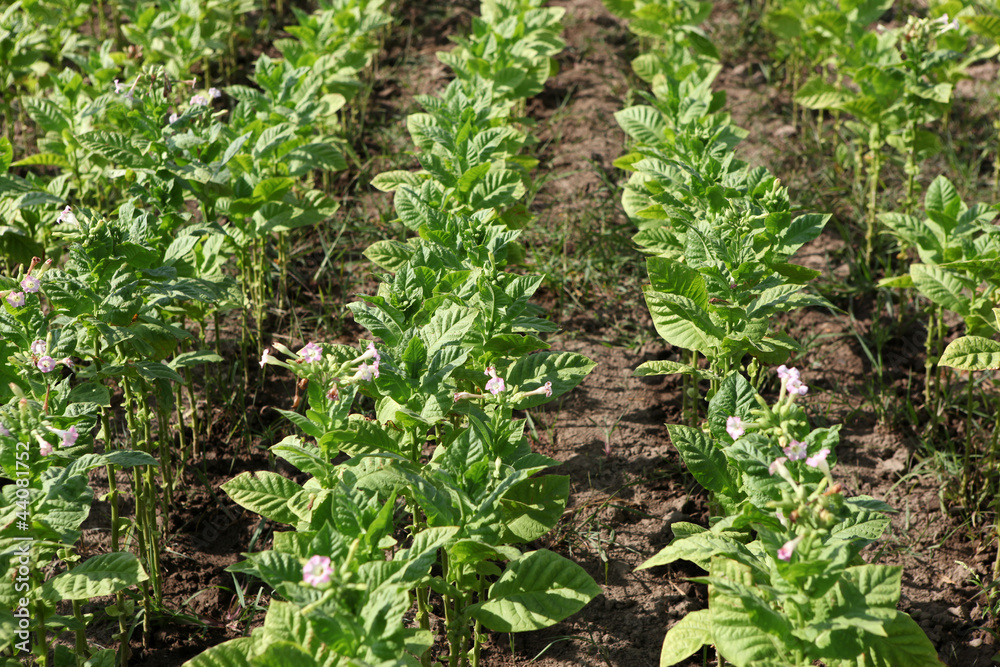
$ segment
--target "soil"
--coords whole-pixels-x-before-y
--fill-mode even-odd
[[[638,251],[625,246],[623,266],[601,281],[575,275],[550,278],[539,300],[564,329],[550,340],[554,348],[579,352],[599,362],[597,368],[573,393],[533,414],[535,449],[563,463],[553,472],[571,477],[570,501],[556,531],[529,547],[554,549],[581,564],[605,590],[580,613],[547,630],[515,636],[492,636],[482,652],[484,667],[606,665],[626,667],[657,665],[665,630],[686,614],[708,605],[705,588],[686,580],[701,573],[694,565],[680,564],[636,572],[636,568],[672,540],[670,525],[681,520],[707,524],[706,496],[687,474],[669,441],[665,424],[680,421],[680,388],[675,377],[633,378],[632,370],[646,360],[674,358],[675,352],[658,340],[639,295],[643,263]],[[936,472],[920,448],[916,426],[903,418],[888,419],[871,405],[872,363],[861,344],[879,316],[870,296],[837,303],[855,318],[814,309],[788,326],[812,342],[796,362],[811,387],[806,403],[814,424],[844,423],[836,474],[851,494],[870,494],[899,508],[885,539],[865,552],[868,560],[905,567],[900,609],[912,615],[927,633],[945,664],[962,667],[993,664],[996,628],[975,578],[988,583],[997,548],[989,523],[948,502]],[[551,4],[566,7],[566,50],[558,57],[560,69],[526,111],[538,121],[540,173],[553,173],[531,202],[540,231],[527,237],[528,263],[539,257],[548,232],[603,215],[600,227],[577,228],[561,237],[567,254],[585,253],[610,238],[630,233],[613,185],[624,178],[611,164],[624,151],[625,137],[613,119],[635,85],[629,66],[634,43],[625,27],[597,0],[556,0]],[[207,647],[243,634],[262,618],[250,606],[258,591],[244,579],[246,606],[239,604],[233,577],[223,571],[246,551],[266,548],[270,528],[229,501],[219,485],[242,471],[269,468],[264,449],[281,437],[244,443],[232,434],[250,425],[256,433],[272,427],[262,406],[288,407],[294,390],[287,378],[255,398],[243,421],[220,416],[199,471],[189,468],[163,550],[166,604],[200,620],[203,625],[156,617],[148,648],[135,635],[133,665],[177,666]],[[370,124],[400,127],[404,115],[416,109],[412,96],[438,90],[448,74],[432,55],[448,46],[446,34],[466,29],[473,9],[460,4],[423,12],[423,2],[402,3],[404,24],[417,27],[391,36],[376,71],[369,108]],[[812,172],[789,161],[800,147],[799,132],[791,125],[788,99],[764,80],[759,60],[767,54],[744,54],[746,60],[727,63],[718,83],[737,122],[751,133],[738,152],[746,161],[767,166],[792,186],[793,202],[807,198]],[[887,343],[883,381],[896,392],[893,401],[920,400],[923,368],[922,330],[916,325]],[[830,230],[798,255],[803,264],[823,270],[833,284],[850,278],[846,254],[854,240]],[[106,550],[108,505],[97,502],[85,530],[88,549]],[[388,196],[369,192],[359,183],[355,214],[377,216],[389,206]],[[730,35],[736,9],[718,2],[712,22],[717,37]],[[377,173],[388,159],[385,150],[368,143],[366,172]],[[702,665],[701,654],[685,664]]]

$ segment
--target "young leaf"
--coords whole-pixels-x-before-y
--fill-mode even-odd
[[[660,667],[667,667],[674,665],[691,656],[704,645],[713,644],[712,635],[711,610],[703,609],[689,613],[672,627],[668,631],[663,643],[660,656]]]

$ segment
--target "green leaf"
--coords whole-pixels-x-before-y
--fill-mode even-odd
[[[113,552],[92,557],[71,570],[60,574],[45,582],[42,588],[42,598],[48,600],[86,600],[96,597],[111,595],[129,586],[135,585],[149,579],[135,555],[125,552]]]
[[[892,619],[885,623],[884,628],[888,636],[884,638],[869,634],[865,636],[868,658],[865,664],[874,667],[897,667],[901,665],[916,667],[936,667],[943,666],[933,645],[918,624],[906,614],[897,611]]]
[[[518,359],[508,372],[507,383],[512,389],[516,387],[521,391],[528,391],[536,389],[548,382],[552,382],[552,398],[562,395],[574,388],[592,371],[597,364],[582,355],[571,352],[541,351]],[[542,395],[524,397],[515,405],[516,409],[526,409],[544,403],[552,399]]]
[[[657,331],[662,338],[672,345],[690,350],[695,350],[709,356],[714,354],[726,333],[713,323],[706,311],[698,307],[696,303],[686,297],[654,291],[651,286],[645,286],[645,299]]]
[[[736,487],[728,473],[726,455],[701,431],[690,427],[679,425],[668,425],[668,430],[672,443],[678,451],[691,473],[702,486],[715,493],[729,493]]]
[[[708,309],[709,303],[709,297],[704,278],[694,269],[675,260],[658,256],[654,256],[647,259],[647,273],[653,289],[658,293],[667,293],[681,296],[689,299],[702,309]]]
[[[801,86],[795,96],[794,100],[803,107],[811,109],[835,109],[841,105],[846,98],[846,94],[840,89],[824,81],[818,77],[814,77]]]
[[[700,380],[707,379],[718,379],[719,376],[706,369],[701,369],[678,362],[667,360],[654,360],[645,362],[635,369],[633,373],[633,377],[643,377],[650,376],[679,374],[684,375],[692,375]]]
[[[662,115],[656,108],[646,105],[639,105],[620,110],[614,114],[616,120],[627,135],[641,143],[656,147],[664,140],[664,136],[667,125]]]
[[[977,336],[964,336],[951,342],[944,351],[939,361],[939,365],[968,371],[994,369],[1000,369],[1000,343],[991,339]]]
[[[577,612],[603,591],[579,565],[551,551],[540,550],[523,554],[519,559],[510,562],[498,581],[490,588],[488,601],[470,606],[471,615],[495,632],[521,632],[541,629],[552,625]]]
[[[568,498],[570,485],[568,476],[547,475],[542,477],[524,480],[515,485],[500,498],[503,516],[504,530],[504,542],[528,543],[543,536],[553,528],[561,517]]]
[[[667,667],[674,665],[691,656],[704,645],[712,644],[712,631],[711,612],[708,608],[689,613],[672,627],[668,631],[663,643],[660,656],[660,667]]]
[[[711,399],[708,409],[708,419],[710,430],[713,436],[723,442],[727,442],[731,439],[726,430],[726,422],[729,417],[736,416],[746,420],[751,417],[750,410],[760,408],[755,398],[756,392],[750,383],[739,373],[734,373],[728,377],[721,383],[715,396]]]
[[[302,490],[300,486],[280,475],[265,471],[258,471],[255,478],[254,473],[246,472],[223,484],[222,488],[238,504],[254,512],[272,520],[291,525],[297,523],[298,517],[288,506],[289,501]]]
[[[370,185],[383,192],[391,192],[397,189],[401,185],[406,185],[418,187],[423,179],[418,173],[400,170],[395,170],[380,173],[371,180]]]
[[[182,667],[251,667],[249,656],[252,654],[253,639],[249,637],[240,637],[212,647],[184,663]]]
[[[755,559],[745,546],[728,537],[709,531],[703,531],[676,538],[670,544],[655,555],[641,564],[636,570],[640,570],[669,564],[679,560],[687,560],[708,571],[711,566],[711,560],[714,556],[721,555],[740,561],[745,561]]]
[[[911,264],[910,269],[910,274],[917,289],[926,297],[936,304],[961,315],[965,317],[969,315],[969,297],[965,294],[966,284],[955,274],[938,266],[921,264]]]

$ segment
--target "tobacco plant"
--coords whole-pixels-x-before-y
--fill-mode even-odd
[[[880,664],[942,665],[933,647],[918,625],[907,615],[897,610],[903,568],[865,563],[859,551],[879,537],[889,524],[886,504],[864,496],[846,497],[831,473],[840,428],[812,429],[796,399],[806,389],[796,369],[780,366],[781,390],[775,405],[769,405],[739,373],[728,377],[709,405],[707,425],[702,429],[671,425],[671,438],[697,480],[708,489],[721,512],[708,529],[684,522],[672,525],[675,540],[641,567],[646,568],[688,559],[709,573],[692,580],[709,586],[709,608],[688,614],[668,631],[659,664],[673,665],[687,658],[704,645],[714,645],[719,656],[734,665],[837,665]]]

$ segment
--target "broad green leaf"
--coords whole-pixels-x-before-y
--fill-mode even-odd
[[[926,297],[936,304],[961,315],[965,317],[969,315],[969,298],[965,292],[967,286],[957,275],[938,266],[921,264],[911,264],[910,269],[910,274],[917,289]]]
[[[704,278],[693,268],[672,259],[655,256],[647,259],[647,273],[653,289],[658,293],[666,293],[673,294],[688,298],[700,308],[707,310],[709,306],[709,297]]]
[[[212,647],[184,663],[182,667],[251,667],[249,657],[252,653],[253,641],[250,637],[240,637]]]
[[[123,589],[147,580],[147,576],[135,555],[125,552],[116,552],[94,556],[71,570],[60,574],[45,582],[41,592],[42,598],[48,600],[86,600],[96,597],[111,595]]]
[[[628,136],[640,142],[652,146],[658,146],[664,139],[664,134],[667,126],[662,115],[656,108],[646,105],[639,105],[620,110],[614,114],[616,120]]]
[[[730,493],[735,486],[727,471],[727,459],[721,450],[701,431],[690,427],[679,425],[668,425],[668,430],[672,443],[681,455],[684,462],[697,481],[708,490],[717,493]]]
[[[510,369],[506,381],[511,390],[516,387],[521,391],[530,391],[544,386],[547,381],[552,383],[552,398],[562,395],[574,388],[592,371],[596,363],[578,353],[550,351],[546,350],[519,358]],[[516,409],[526,409],[552,400],[543,394],[522,398],[516,405]]]
[[[401,185],[408,185],[414,187],[418,187],[424,178],[419,173],[400,170],[394,170],[381,173],[375,176],[370,182],[371,186],[383,192],[390,192],[394,191]]]
[[[497,632],[519,632],[536,630],[550,626],[577,612],[603,591],[579,565],[551,551],[540,550],[523,554],[521,558],[510,562],[501,577],[489,590],[489,600],[469,607],[471,614],[488,628]]]
[[[254,473],[246,472],[221,485],[224,491],[238,504],[256,513],[280,523],[295,524],[299,518],[288,506],[289,501],[303,489],[299,485],[278,474],[266,471],[258,471],[255,478]]]
[[[1000,369],[1000,343],[991,339],[977,336],[964,336],[951,342],[944,351],[938,363],[942,366],[970,371],[977,370]]]
[[[641,564],[636,570],[641,570],[669,564],[679,560],[687,560],[708,571],[711,566],[711,561],[714,556],[721,555],[741,561],[748,561],[754,558],[745,546],[732,539],[716,533],[703,531],[676,538],[670,544],[655,555]]]
[[[660,656],[660,667],[667,667],[674,665],[691,656],[704,645],[712,644],[712,625],[710,608],[689,613],[672,627],[668,631],[663,643]]]
[[[904,665],[915,667],[936,667],[943,666],[937,655],[937,651],[918,624],[905,613],[897,611],[892,619],[884,624],[884,628],[888,636],[884,638],[872,635],[866,635],[867,659],[864,663],[865,667],[897,667]]]
[[[722,329],[713,324],[707,312],[699,307],[692,300],[677,295],[657,292],[650,286],[645,286],[645,299],[657,331],[662,338],[672,345],[690,350],[695,350],[709,356],[716,351],[725,333]]]
[[[547,475],[522,481],[515,485],[500,498],[505,533],[503,542],[528,543],[543,536],[553,528],[561,517],[569,495],[570,485],[568,476]]]

